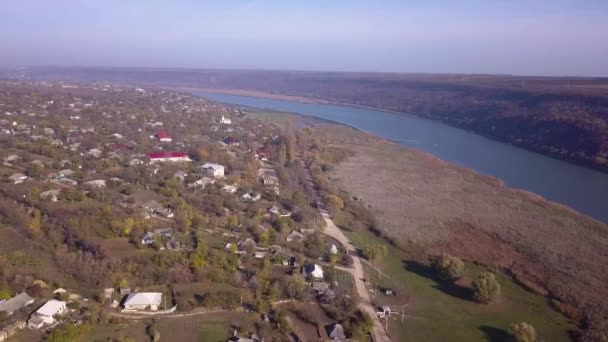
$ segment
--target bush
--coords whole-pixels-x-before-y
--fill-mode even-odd
[[[439,256],[433,260],[432,265],[433,269],[438,273],[439,277],[443,280],[450,281],[454,281],[462,277],[464,270],[464,262],[459,258],[446,253],[444,253],[440,256]]]
[[[511,324],[510,331],[514,338],[518,342],[536,342],[536,333],[535,329],[531,324],[524,322],[519,322],[521,323]]]
[[[501,289],[500,285],[496,279],[495,274],[488,272],[482,272],[473,280],[471,285],[473,290],[473,298],[478,302],[486,304],[491,302],[495,300],[499,297],[501,293]]]

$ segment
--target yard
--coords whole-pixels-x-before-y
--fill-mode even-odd
[[[576,325],[551,308],[546,298],[528,291],[512,281],[507,275],[501,273],[497,276],[502,288],[502,296],[499,302],[487,305],[482,305],[469,300],[466,296],[468,281],[484,268],[473,264],[467,264],[467,270],[461,286],[446,288],[432,279],[428,266],[406,259],[406,255],[396,248],[388,245],[388,253],[379,265],[382,272],[385,276],[379,279],[377,270],[371,270],[370,266],[365,266],[371,282],[378,283],[380,287],[400,289],[405,292],[409,302],[405,309],[404,324],[401,323],[401,315],[393,313],[388,324],[390,336],[395,340],[405,340],[420,341],[424,340],[477,341],[500,341],[505,339],[510,324],[524,321],[532,324],[536,329],[540,340],[551,341],[570,341],[569,331],[577,329]],[[360,248],[370,245],[384,242],[369,232],[346,233],[356,247]],[[394,311],[401,311],[403,307],[397,304],[390,308]]]
[[[206,342],[224,341],[231,336],[235,328],[240,331],[249,332],[253,327],[253,318],[250,314],[239,312],[217,312],[215,313],[203,313],[186,316],[171,316],[159,318],[157,322],[157,326],[162,340],[167,340],[178,342],[182,341],[187,342],[195,341]],[[149,321],[140,321],[129,324],[121,325],[113,325],[105,327],[96,327],[87,334],[78,341],[105,341],[109,338],[117,339],[127,337],[133,338],[137,341],[147,341],[148,337],[146,331],[146,327],[152,322],[151,318]]]

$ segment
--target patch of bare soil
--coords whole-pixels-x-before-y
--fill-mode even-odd
[[[405,250],[416,250],[425,255],[448,251],[463,258],[503,268],[510,271],[523,284],[542,293],[548,292],[560,299],[580,306],[590,302],[608,303],[608,229],[607,225],[529,192],[506,188],[500,180],[477,174],[470,170],[453,165],[425,153],[373,138],[366,134],[346,127],[321,125],[315,128],[316,133],[337,148],[349,148],[354,154],[337,164],[330,176],[345,190],[373,207],[377,213],[377,229],[389,239]]]

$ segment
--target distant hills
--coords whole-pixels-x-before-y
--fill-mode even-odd
[[[424,74],[370,73],[239,70],[145,69],[125,68],[56,68],[47,67],[22,69],[20,76],[29,79],[40,80],[49,79],[76,82],[95,82],[102,81],[147,86],[192,87],[247,90],[311,98],[412,114],[439,121],[562,159],[608,171],[608,78],[544,77],[528,77],[504,75]]]

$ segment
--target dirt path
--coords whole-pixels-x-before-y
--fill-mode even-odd
[[[358,304],[359,309],[364,312],[369,314],[373,321],[372,337],[375,342],[390,342],[390,339],[382,324],[373,306],[364,281],[365,277],[361,261],[354,246],[342,231],[338,228],[330,217],[328,212],[324,209],[325,207],[318,193],[315,193],[315,200],[320,213],[323,218],[325,225],[323,233],[335,239],[347,249],[348,254],[350,254],[353,260],[353,268],[339,268],[348,273],[353,277],[355,283],[355,287],[360,300]],[[309,170],[305,167],[308,173],[307,180],[312,186],[313,182]]]
[[[342,270],[350,273],[354,279],[356,289],[357,293],[360,298],[359,307],[362,311],[368,313],[373,320],[374,324],[372,334],[374,342],[385,342],[390,340],[373,306],[372,306],[370,297],[364,282],[365,276],[360,258],[357,255],[356,250],[350,241],[331,219],[327,211],[320,209],[321,214],[326,224],[324,233],[340,242],[347,249],[353,260],[353,268],[339,268]]]

